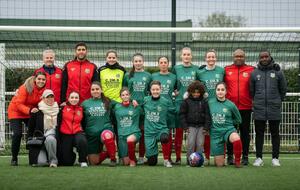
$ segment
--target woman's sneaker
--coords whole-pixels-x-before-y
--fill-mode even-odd
[[[82,167],[88,167],[88,164],[85,162],[81,162],[80,165]]]
[[[253,166],[254,166],[258,167],[263,166],[264,163],[262,159],[260,158],[258,158],[254,161]]]
[[[53,163],[51,163],[49,167],[57,168],[57,164]]]
[[[272,161],[272,166],[277,167],[281,166],[280,161],[279,163],[279,159],[273,158]]]
[[[164,166],[168,168],[171,168],[172,166],[171,162],[168,160],[164,160]]]

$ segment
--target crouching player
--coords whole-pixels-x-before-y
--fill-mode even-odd
[[[118,138],[118,145],[119,155],[125,165],[129,165],[132,167],[136,166],[135,148],[136,142],[138,142],[141,136],[141,132],[139,126],[139,121],[142,110],[140,106],[134,107],[130,101],[130,93],[128,88],[123,87],[120,92],[120,96],[123,102],[116,104],[113,110],[114,116],[117,122]]]
[[[240,168],[240,164],[242,149],[242,144],[239,136],[235,129],[234,125],[237,125],[241,123],[241,117],[239,112],[235,104],[225,98],[226,92],[226,86],[224,82],[219,82],[216,86],[216,98],[209,100],[209,106],[212,119],[212,124],[210,132],[211,142],[211,152],[215,159],[215,165],[219,167],[225,165],[224,152],[224,145],[229,142],[233,144],[233,150],[235,158],[235,166]]]
[[[157,142],[159,141],[163,144],[169,143],[169,129],[167,126],[167,120],[168,114],[172,113],[175,114],[175,108],[170,101],[165,98],[160,96],[161,90],[161,83],[155,80],[151,82],[150,87],[151,96],[145,97],[143,106],[145,114],[144,131],[145,129],[145,140],[146,156],[148,159],[148,165],[153,166],[157,164],[158,151],[158,147]],[[164,166],[168,167],[172,167],[170,162],[169,153],[165,152],[163,148]]]

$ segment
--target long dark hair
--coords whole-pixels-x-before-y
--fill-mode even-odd
[[[105,96],[103,92],[101,92],[101,99],[104,105],[106,111],[110,111],[109,110],[110,99],[109,98]],[[101,86],[101,83],[97,81],[93,81],[92,84],[93,86],[93,84],[99,86],[102,90]]]
[[[133,62],[135,57],[141,57],[143,60],[144,62],[144,55],[141,53],[135,53],[132,57],[132,64]],[[134,64],[133,64],[131,69],[129,73],[129,78],[132,78],[134,75],[135,69]]]

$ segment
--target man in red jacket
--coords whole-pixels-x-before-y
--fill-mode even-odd
[[[97,66],[93,63],[90,62],[87,58],[87,46],[85,43],[81,42],[75,46],[75,56],[74,60],[70,61],[64,65],[62,80],[61,95],[61,102],[65,102],[66,101],[66,97],[68,97],[71,92],[74,91],[78,92],[80,96],[80,100],[79,104],[85,100],[91,97],[90,91],[91,85],[93,81],[99,81],[99,78],[97,72]]]
[[[246,65],[245,62],[245,52],[241,49],[236,49],[233,54],[233,59],[234,63],[231,65],[225,67],[225,75],[224,80],[227,86],[227,93],[226,97],[230,100],[236,105],[239,110],[240,114],[242,118],[242,122],[238,127],[240,131],[243,149],[242,165],[248,165],[248,157],[250,138],[250,121],[252,109],[252,101],[249,89],[251,72],[254,70],[254,66]],[[233,157],[233,151],[232,144],[227,144],[227,152],[228,156],[227,161],[228,164],[232,165],[234,164]]]
[[[61,90],[62,74],[62,69],[61,69],[54,65],[55,57],[55,53],[52,49],[48,49],[43,51],[43,66],[40,68],[35,70],[34,75],[38,72],[41,71],[45,73],[46,73],[46,82],[45,89],[50,89],[54,92],[54,96],[55,100],[59,105],[60,103]]]

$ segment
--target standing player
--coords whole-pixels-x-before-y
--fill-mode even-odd
[[[121,90],[124,77],[126,71],[125,70],[118,62],[118,56],[116,51],[114,50],[108,50],[106,53],[106,64],[98,69],[102,90],[105,96],[112,100],[116,101],[117,102],[121,102],[121,99],[119,95]]]
[[[163,97],[160,96],[161,90],[161,85],[159,81],[152,81],[150,86],[151,96],[145,97],[143,106],[145,114],[145,121],[144,125],[145,129],[145,138],[146,156],[148,159],[148,163],[151,167],[157,164],[158,150],[157,142],[159,141],[163,144],[168,143],[169,139],[169,129],[167,125],[167,121],[168,113],[175,113],[175,108],[171,105],[169,101]],[[164,166],[167,167],[172,167],[172,166],[167,155],[163,148],[164,162]]]
[[[12,154],[11,165],[16,167],[18,164],[18,154],[20,149],[20,145],[22,137],[22,124],[23,122],[27,128],[28,122],[31,113],[35,113],[39,111],[37,107],[43,92],[45,88],[46,80],[46,74],[42,72],[37,72],[35,76],[32,76],[27,79],[26,80],[23,85],[18,88],[18,92],[12,99],[9,104],[8,109],[8,114],[9,124],[12,131],[13,131],[12,136],[11,150]]]
[[[55,103],[56,101],[59,105],[60,103],[61,90],[62,76],[62,69],[61,69],[54,65],[55,57],[55,53],[52,49],[48,49],[43,51],[43,63],[44,63],[42,67],[36,70],[35,69],[34,75],[38,72],[45,72],[46,74],[46,83],[45,88],[47,89],[51,89],[54,93]]]
[[[177,87],[177,91],[175,100],[175,104],[177,113],[176,118],[175,142],[175,146],[176,158],[175,164],[181,164],[181,153],[183,137],[183,130],[182,126],[180,126],[179,112],[180,106],[183,100],[183,97],[186,92],[188,87],[192,82],[196,80],[196,73],[198,69],[198,67],[197,66],[192,64],[192,52],[191,48],[187,47],[184,47],[181,51],[181,55],[182,63],[183,64],[174,66],[173,70],[172,71],[176,76]]]
[[[212,120],[212,124],[210,132],[211,142],[211,152],[215,159],[215,165],[219,167],[225,165],[224,152],[224,145],[229,142],[233,144],[233,150],[235,158],[235,167],[241,167],[240,162],[242,150],[242,144],[239,136],[234,126],[241,123],[241,117],[239,112],[236,106],[230,100],[226,99],[226,86],[224,82],[219,82],[216,86],[216,98],[211,98],[209,101],[209,106]]]
[[[69,97],[69,94],[73,91],[79,92],[80,100],[79,104],[80,103],[87,99],[91,97],[90,92],[90,88],[93,81],[97,81],[98,80],[97,69],[96,65],[90,62],[87,58],[87,46],[85,43],[81,42],[75,46],[75,59],[65,64],[63,71],[61,91],[61,102],[65,102],[67,97]]]
[[[84,114],[83,127],[87,138],[88,146],[88,158],[91,165],[97,165],[101,163],[106,157],[110,157],[110,166],[116,166],[116,155],[115,157],[116,150],[116,146],[114,140],[114,135],[112,126],[110,118],[110,103],[109,99],[105,97],[101,89],[99,81],[93,81],[91,88],[91,94],[92,98],[85,100],[82,104]],[[107,152],[103,151],[103,145],[105,145]]]
[[[211,49],[206,52],[205,56],[205,60],[207,64],[203,66],[201,66],[197,72],[197,79],[205,85],[208,98],[211,99],[215,99],[216,95],[215,88],[217,83],[221,81],[223,81],[224,73],[224,69],[221,67],[216,65],[217,57],[216,51],[212,49]],[[210,154],[210,139],[209,135],[205,135],[204,147],[205,155],[205,164],[209,166]]]
[[[257,68],[251,73],[250,92],[253,99],[255,129],[256,135],[255,145],[256,147],[256,159],[253,165],[256,166],[263,166],[262,153],[264,141],[264,133],[266,126],[266,122],[268,121],[270,132],[271,130],[272,144],[272,166],[280,166],[279,157],[280,141],[279,128],[281,116],[281,106],[286,94],[287,86],[286,80],[282,70],[280,70],[280,66],[276,64],[268,51],[261,51],[259,55],[259,62]]]
[[[123,161],[124,165],[129,165],[132,167],[136,166],[135,155],[135,146],[141,136],[139,125],[140,117],[142,110],[140,106],[134,107],[130,100],[130,93],[128,88],[123,87],[120,93],[121,98],[122,102],[115,105],[113,111],[115,117],[117,121],[118,137],[118,148],[120,157]]]
[[[233,59],[234,63],[231,65],[225,67],[225,72],[224,81],[227,86],[227,92],[226,97],[230,100],[236,105],[239,110],[240,114],[242,118],[242,122],[239,126],[241,136],[241,140],[243,145],[242,164],[244,165],[248,165],[248,158],[250,139],[250,127],[252,107],[252,99],[250,95],[249,84],[250,86],[250,78],[251,74],[255,67],[245,64],[245,52],[241,49],[236,49],[233,54]],[[227,164],[234,165],[233,156],[232,143],[227,143]]]
[[[148,95],[149,93],[149,87],[151,80],[151,74],[145,71],[144,70],[144,57],[141,53],[137,53],[133,55],[132,60],[133,66],[130,72],[125,75],[123,86],[128,87],[129,90],[131,94],[131,99],[136,101],[139,105],[143,105],[144,97]],[[140,127],[142,134],[142,135],[139,142],[139,155],[138,164],[143,164],[144,162],[145,149],[144,138],[144,126],[143,119],[144,121],[144,117],[142,114],[141,118]]]
[[[161,96],[165,98],[169,101],[174,105],[174,102],[172,96],[173,93],[176,88],[176,77],[177,76],[172,73],[170,73],[168,69],[169,65],[169,60],[166,56],[162,56],[158,58],[158,66],[160,71],[152,74],[152,80],[155,80],[160,81],[162,88],[161,92]],[[175,116],[176,115],[173,114],[169,115],[167,120],[168,128],[170,129],[169,134],[169,142],[165,144],[162,144],[162,147],[170,159],[171,164],[172,162],[171,158],[172,144],[172,129],[175,128]],[[163,158],[166,159],[168,158]]]

